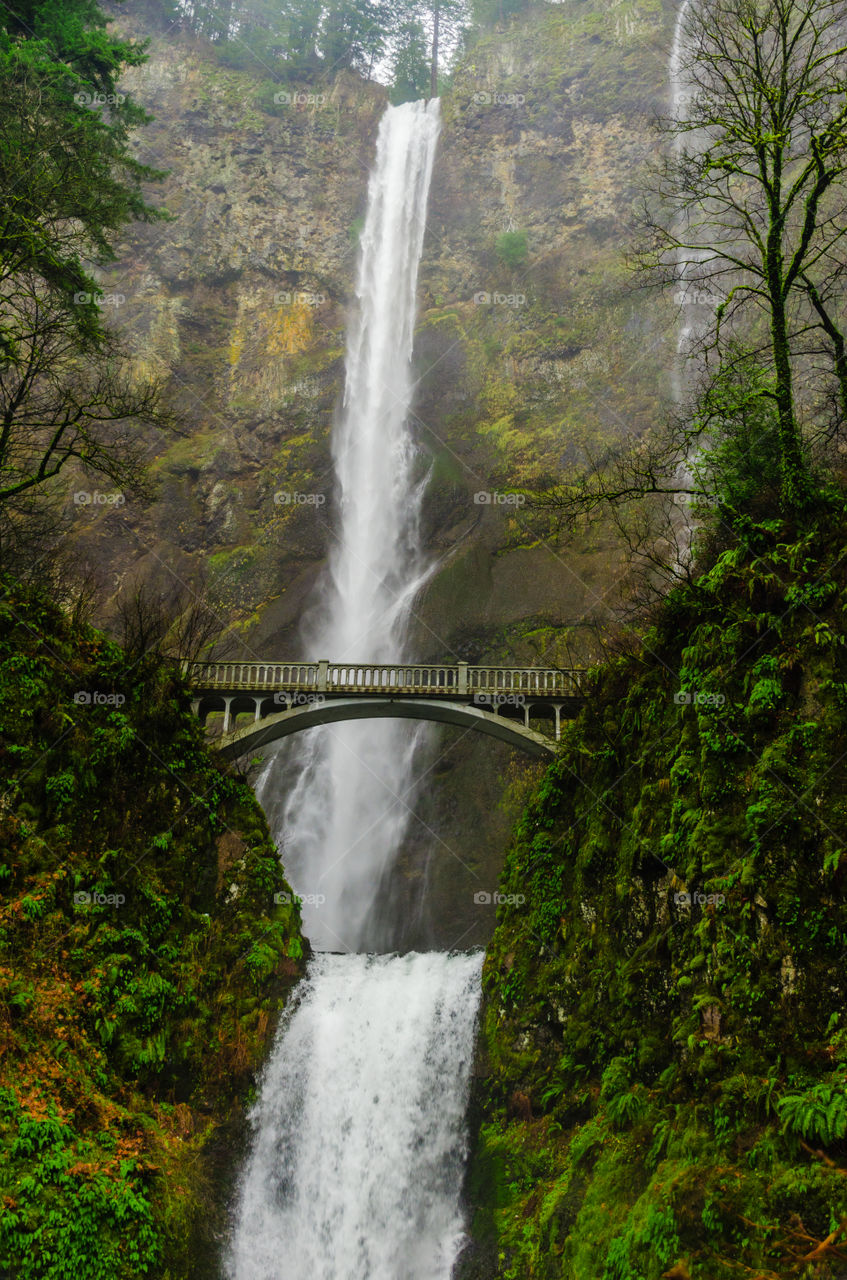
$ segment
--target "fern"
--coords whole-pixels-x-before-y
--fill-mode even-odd
[[[614,1125],[619,1128],[632,1125],[643,1115],[646,1109],[646,1093],[642,1085],[638,1085],[633,1088],[630,1083],[631,1065],[628,1059],[623,1057],[615,1057],[606,1068],[602,1076],[601,1098],[606,1103],[609,1115]]]
[[[798,1134],[808,1140],[819,1141],[823,1146],[828,1146],[844,1137],[847,1132],[847,1097],[842,1086],[835,1086],[825,1083],[819,1083],[803,1093],[785,1095],[778,1104],[779,1115],[782,1120],[784,1132]]]

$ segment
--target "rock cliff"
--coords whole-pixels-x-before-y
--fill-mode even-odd
[[[647,428],[667,387],[676,318],[668,303],[633,290],[624,260],[645,165],[657,144],[649,120],[666,105],[665,64],[672,14],[655,0],[599,5],[573,0],[542,6],[475,40],[442,99],[443,127],[429,205],[416,344],[418,434],[432,468],[425,513],[427,545],[439,566],[417,608],[420,656],[548,663],[563,659],[553,633],[605,612],[615,597],[620,564],[604,531],[552,542],[544,523],[511,487],[531,490],[617,440]],[[245,656],[300,654],[298,630],[335,527],[328,439],[342,390],[345,322],[352,299],[358,233],[378,122],[387,100],[383,87],[346,73],[326,82],[285,84],[273,69],[164,29],[153,36],[147,65],[127,76],[127,86],[157,117],[136,141],[140,157],[171,171],[160,193],[173,221],[132,231],[103,284],[144,368],[162,372],[186,434],[150,445],[159,496],[150,509],[77,510],[73,527],[84,549],[110,570],[110,588],[139,571],[190,579],[204,563],[223,616],[238,609]],[[460,854],[487,848],[478,888],[500,855],[507,816],[497,812],[497,789],[482,786],[470,807],[457,804],[450,779],[503,773],[508,752],[468,740],[450,752],[429,824]],[[438,916],[469,888],[439,864]],[[131,4],[119,21],[138,34],[150,34],[150,13]]]

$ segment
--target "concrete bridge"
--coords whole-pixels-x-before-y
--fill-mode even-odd
[[[193,664],[187,673],[194,693],[192,708],[204,724],[210,714],[223,713],[219,750],[230,759],[251,752],[300,730],[346,720],[385,717],[423,719],[471,728],[489,734],[537,757],[550,757],[560,736],[562,718],[574,715],[583,702],[580,690],[581,669],[554,669],[458,664],[341,664],[325,660],[317,662],[226,662]],[[549,734],[533,726],[532,722],[549,724]]]

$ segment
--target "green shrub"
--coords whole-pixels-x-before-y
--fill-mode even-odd
[[[495,245],[495,251],[498,258],[502,263],[510,268],[515,269],[525,265],[528,253],[528,239],[526,231],[507,231],[498,236]]]

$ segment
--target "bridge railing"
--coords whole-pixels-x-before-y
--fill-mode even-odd
[[[243,690],[247,691],[264,690],[271,692],[277,689],[316,689],[319,663],[221,662],[220,663],[193,663],[188,672],[190,681],[196,688],[203,689],[227,691]]]
[[[266,692],[307,690],[338,693],[380,693],[465,696],[477,694],[513,693],[544,698],[579,696],[581,671],[574,669],[555,669],[459,664],[370,664],[321,662],[315,663],[231,662],[193,664],[188,673],[192,684],[199,691],[235,692],[239,691]]]
[[[469,691],[519,692],[524,694],[557,695],[578,695],[580,671],[576,670],[479,666],[468,666]]]
[[[327,689],[340,692],[437,693],[456,693],[458,689],[458,667],[439,665],[375,664],[337,664],[329,663],[327,675]]]

